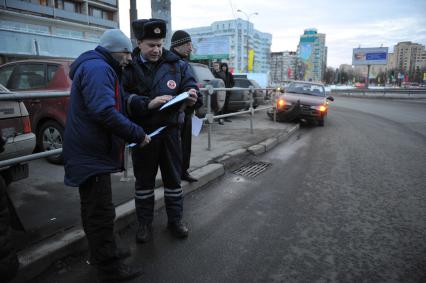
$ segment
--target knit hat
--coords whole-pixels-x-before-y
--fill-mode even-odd
[[[182,30],[176,30],[172,36],[171,41],[171,46],[170,48],[176,47],[192,41],[190,35],[186,32]]]
[[[130,40],[121,30],[117,29],[107,29],[103,34],[100,39],[99,45],[107,50],[112,53],[117,52],[124,52],[131,53],[133,48]]]
[[[165,38],[167,29],[165,20],[152,18],[153,19],[144,19],[136,20],[132,22],[132,28],[135,36],[138,40],[149,39],[158,39]]]

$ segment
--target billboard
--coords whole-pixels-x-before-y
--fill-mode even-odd
[[[191,54],[191,60],[210,59],[212,60],[217,59],[229,59],[229,37],[225,36],[203,37],[195,37],[195,35],[192,39],[193,50]]]
[[[376,48],[354,48],[353,51],[352,61],[352,65],[385,65],[387,64],[388,52],[388,47],[378,47]]]

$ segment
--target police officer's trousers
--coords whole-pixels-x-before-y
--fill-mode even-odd
[[[178,127],[169,127],[163,132],[152,138],[151,142],[143,148],[136,148],[132,150],[132,157],[134,173],[136,179],[135,186],[135,204],[138,220],[140,224],[151,224],[153,220],[153,216],[155,199],[154,192],[156,174],[160,166],[164,189],[164,199],[169,223],[181,221],[183,213],[183,192],[180,183],[182,163],[182,156],[180,135],[180,131]]]

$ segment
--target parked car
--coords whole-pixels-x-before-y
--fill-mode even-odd
[[[1,137],[5,140],[4,151],[0,153],[0,160],[2,161],[6,160],[31,154],[33,152],[36,142],[36,138],[34,134],[31,130],[31,126],[28,112],[23,102],[19,101],[10,100],[6,101],[0,101],[0,121]],[[28,177],[28,163],[18,163],[18,164],[0,167],[0,182],[3,182],[7,185],[14,181],[16,181]],[[0,84],[0,95],[9,94],[13,93]]]
[[[246,90],[231,90],[230,93],[228,108],[228,112],[236,112],[241,110],[245,110],[250,108],[250,93],[248,89]],[[233,86],[236,87],[238,86]]]
[[[73,60],[56,60],[27,60],[8,63],[0,66],[0,83],[7,87],[8,89],[22,93],[43,93],[47,91],[69,91],[71,86],[71,81],[68,76],[70,65]],[[33,131],[36,135],[36,141],[37,149],[41,151],[56,149],[62,147],[64,130],[69,97],[60,97],[56,98],[29,98],[23,100],[30,115],[31,124]],[[47,158],[50,162],[60,164],[63,160],[62,155],[55,155]]]
[[[247,88],[252,87],[256,89],[261,88],[261,86],[254,80],[249,79],[245,78],[236,78],[234,79],[235,83],[235,87]],[[266,91],[264,90],[255,90],[253,96],[253,107],[255,108],[260,105],[264,104],[265,102]]]
[[[302,119],[310,121],[317,121],[319,126],[324,126],[324,121],[328,111],[328,100],[334,101],[334,98],[330,96],[326,96],[326,91],[323,84],[301,81],[295,81],[290,83],[283,94],[279,95],[276,100],[276,116],[278,121],[293,121],[298,119]],[[270,118],[273,118],[273,111],[271,108],[267,113]]]
[[[197,82],[198,88],[204,88],[208,85],[212,85],[213,88],[225,88],[225,85],[222,79],[215,78],[208,66],[198,63],[194,63],[189,63],[194,75]],[[226,91],[215,91],[211,96],[211,101],[212,113],[216,113],[220,111],[223,107],[225,101],[226,95]],[[197,109],[197,116],[204,117],[207,112],[207,102],[208,92],[203,90],[203,106]]]

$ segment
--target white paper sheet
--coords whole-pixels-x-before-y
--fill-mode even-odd
[[[166,129],[166,126],[162,126],[164,127],[161,127],[157,129],[153,132],[147,135],[151,138],[155,136],[161,132],[165,127]],[[132,143],[128,145],[129,148],[133,147],[137,145],[137,143]]]
[[[198,118],[197,116],[193,115],[192,118],[192,135],[194,136],[198,136],[202,128],[203,122],[203,120]]]
[[[180,102],[189,97],[189,93],[188,92],[184,92],[180,94],[174,97],[174,98],[170,100],[162,106],[160,107],[160,111],[177,103]]]

